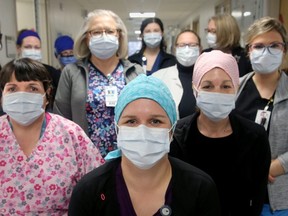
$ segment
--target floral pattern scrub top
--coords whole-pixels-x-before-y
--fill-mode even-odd
[[[49,215],[54,216],[67,215],[69,202],[73,188],[83,175],[104,163],[104,162],[98,150],[93,144],[82,129],[73,122],[58,115],[47,113],[45,114],[46,122],[46,127],[35,148],[28,157],[24,153],[19,146],[10,125],[7,115],[0,116],[0,215],[6,216],[11,215],[21,215],[30,216]]]
[[[102,156],[105,157],[109,152],[114,150],[117,148],[116,141],[116,135],[114,119],[114,107],[107,107],[105,100],[105,87],[111,85],[116,86],[118,96],[125,85],[125,80],[123,72],[124,69],[122,64],[119,63],[115,70],[107,77],[92,64],[89,62],[88,66],[89,70],[89,82],[87,98],[86,106],[88,125],[89,137],[99,150]]]

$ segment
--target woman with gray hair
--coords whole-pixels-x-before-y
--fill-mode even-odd
[[[63,69],[59,83],[59,87],[56,94],[54,112],[63,116],[75,122],[81,126],[89,136],[93,142],[99,149],[103,157],[110,151],[117,147],[113,144],[116,140],[114,121],[114,107],[117,101],[118,95],[125,85],[139,74],[144,72],[140,66],[123,59],[127,56],[127,31],[125,25],[118,15],[111,11],[99,9],[93,11],[88,14],[75,41],[74,49],[75,57],[79,60],[75,64],[71,64]]]

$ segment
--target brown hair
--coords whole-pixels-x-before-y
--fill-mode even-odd
[[[288,41],[286,29],[284,27],[281,22],[274,18],[270,17],[264,17],[257,20],[249,27],[247,32],[245,36],[245,44],[247,49],[249,45],[254,39],[255,38],[260,35],[271,31],[276,31],[281,35],[284,45],[285,52],[287,52],[287,46]]]
[[[216,35],[217,39],[216,44],[216,48],[222,50],[231,50],[232,48],[240,46],[240,41],[241,35],[239,27],[236,20],[232,15],[228,14],[220,14],[222,15],[218,15],[211,17],[209,21],[212,20],[215,22],[216,28]]]
[[[4,65],[0,73],[0,88],[2,92],[7,82],[8,83],[11,79],[13,73],[17,81],[39,81],[43,83],[44,89],[46,93],[46,97],[50,104],[51,104],[52,96],[52,91],[47,91],[52,89],[52,79],[49,72],[46,69],[40,62],[27,58],[21,58],[10,61],[5,65]]]

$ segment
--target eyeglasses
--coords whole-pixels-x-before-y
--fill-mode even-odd
[[[268,52],[273,55],[279,54],[279,53],[283,52],[285,45],[284,43],[279,42],[275,42],[268,45],[265,45],[261,43],[250,44],[249,46],[250,50],[256,50],[263,53],[267,48],[268,50]]]
[[[103,35],[104,32],[107,35],[112,35],[116,36],[117,34],[117,32],[121,31],[118,29],[111,29],[107,28],[105,29],[96,29],[89,31],[89,34],[92,36],[99,37]]]
[[[211,33],[216,34],[216,29],[212,29],[206,28],[205,31],[207,34],[208,32]]]
[[[178,44],[177,42],[176,47],[178,48],[182,47],[180,48],[185,47],[189,47],[190,48],[197,47],[200,45],[197,43],[180,43]]]

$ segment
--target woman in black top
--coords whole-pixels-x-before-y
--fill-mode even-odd
[[[264,202],[265,188],[267,183],[270,161],[271,157],[268,139],[266,134],[264,128],[253,122],[231,113],[235,106],[235,95],[238,88],[239,82],[238,68],[235,59],[230,55],[217,50],[201,54],[195,63],[193,75],[193,86],[197,104],[199,111],[192,115],[179,120],[176,127],[172,144],[170,154],[201,169],[206,172],[212,177],[216,184],[219,192],[222,211],[222,216],[241,216],[245,215],[254,216],[259,216]]]
[[[176,64],[176,59],[173,55],[166,53],[166,46],[163,35],[164,35],[164,27],[162,21],[158,18],[146,18],[142,23],[140,28],[141,32],[142,42],[142,47],[140,51],[128,57],[128,61],[142,65],[145,70],[147,75],[150,75],[156,71],[160,69],[168,67]]]

